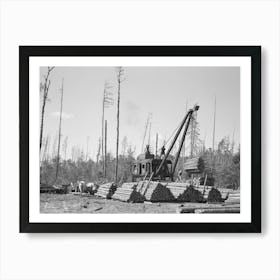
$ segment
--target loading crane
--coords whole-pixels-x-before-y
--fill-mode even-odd
[[[193,113],[199,110],[199,106],[195,105],[194,107],[187,112],[179,126],[173,139],[166,153],[165,154],[165,149],[164,145],[161,149],[161,154],[159,158],[155,157],[155,155],[151,154],[149,149],[149,145],[146,146],[146,153],[139,155],[137,159],[134,163],[132,167],[132,180],[145,180],[149,177],[149,181],[154,180],[158,180],[173,181],[176,168],[179,158],[188,130]],[[174,146],[178,138],[182,131],[184,132],[180,141],[178,150],[175,156],[174,163],[169,159],[170,153]]]

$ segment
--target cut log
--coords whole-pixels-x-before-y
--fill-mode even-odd
[[[166,184],[163,184],[159,182],[153,181],[140,181],[137,186],[136,189],[143,197],[144,195],[145,200],[155,202],[161,202],[174,201],[175,199],[171,192],[166,186]]]
[[[240,205],[238,204],[232,205],[228,205],[220,204],[215,206],[211,205],[206,205],[202,207],[195,207],[191,206],[189,207],[185,206],[181,207],[178,207],[176,211],[178,213],[234,213],[234,210],[236,213],[240,213]]]
[[[212,188],[209,192],[207,198],[207,202],[222,202],[225,200],[222,197],[222,196],[218,189]]]
[[[108,199],[110,199],[112,197],[116,190],[116,184],[112,183],[106,183],[108,184],[104,184],[100,185],[95,195],[101,197]]]
[[[188,172],[192,172],[192,173],[196,172],[198,173],[203,171],[204,167],[204,162],[202,158],[200,157],[194,157],[196,158],[187,159],[187,160],[184,164],[183,168]]]
[[[136,191],[137,183],[124,183],[118,188],[112,197],[114,199],[127,202],[142,202],[144,201],[144,197],[138,192]]]
[[[184,202],[205,202],[205,200],[201,192],[195,189],[191,186],[190,186],[181,194],[177,197],[177,201]]]
[[[176,210],[176,213],[195,213],[195,208],[180,208],[179,206]]]
[[[197,209],[196,208],[195,213],[210,213],[208,214],[213,213],[240,213],[240,209],[239,207],[235,207],[229,208],[221,207],[223,208],[209,209]]]

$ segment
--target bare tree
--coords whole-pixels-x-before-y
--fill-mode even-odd
[[[87,161],[88,159],[88,148],[89,140],[89,136],[87,136],[86,150],[85,160]]]
[[[85,161],[85,156],[84,147],[80,147],[79,150],[79,160],[81,161]]]
[[[55,183],[57,180],[59,171],[60,155],[60,150],[61,134],[61,124],[62,116],[63,100],[63,85],[64,79],[62,79],[61,96],[60,112],[59,127],[58,140],[57,157],[56,174],[55,179]]]
[[[156,133],[156,139],[155,152],[155,156],[157,159],[158,145],[158,133]]]
[[[190,138],[190,157],[198,156],[197,155],[201,146],[202,142],[200,139],[200,133],[199,124],[197,120],[197,112],[195,112],[192,116],[190,124],[190,134],[189,132]]]
[[[125,136],[122,141],[121,143],[122,149],[122,156],[124,157],[126,153],[128,147],[128,143],[127,136]]]
[[[48,99],[48,95],[49,89],[51,82],[49,78],[51,71],[55,68],[53,67],[48,67],[47,72],[47,73],[45,76],[43,84],[40,85],[40,91],[42,91],[43,92],[41,114],[41,118],[40,135],[40,151],[41,153],[43,135],[44,121],[44,116],[46,103]]]
[[[142,144],[141,149],[141,153],[145,152],[144,151],[144,147],[147,133],[150,122],[151,124],[151,119],[152,115],[153,114],[149,113],[145,124],[144,133]]]
[[[120,98],[121,84],[124,80],[124,71],[123,67],[118,67],[117,70],[117,77],[118,89],[117,114],[117,131],[116,148],[116,158],[115,175],[115,181],[117,184],[118,178],[118,158],[119,140],[119,126],[120,108]]]
[[[63,144],[64,159],[66,162],[67,158],[67,151],[68,141],[68,137],[65,137]]]
[[[107,120],[105,120],[105,140],[104,155],[105,153],[104,162],[104,176],[106,179],[107,175]]]
[[[48,135],[48,142],[46,146],[46,160],[49,161],[51,157],[50,156],[50,150],[51,136]]]
[[[71,159],[74,163],[75,159],[75,146],[73,146],[71,150]]]
[[[102,153],[103,171],[104,174],[105,170],[105,166],[104,149],[104,124],[105,108],[107,108],[113,105],[114,101],[113,96],[113,92],[111,91],[112,87],[108,81],[105,81],[103,94],[102,111],[102,127],[101,146]]]
[[[72,161],[77,162],[81,156],[81,150],[79,146],[76,145],[72,147],[72,153],[71,151],[72,155]]]
[[[182,152],[183,159],[183,163],[185,163],[186,157],[186,153],[187,149],[186,145],[186,141],[184,141]],[[186,101],[186,115],[188,111],[188,101]]]
[[[213,131],[212,149],[212,168],[214,171],[215,167],[215,156],[214,158],[215,150],[215,134],[216,118],[216,97],[215,95],[214,106],[214,116]]]
[[[133,157],[136,150],[136,146],[135,145],[133,149],[131,144],[130,144],[127,149],[127,153],[128,157]]]
[[[235,128],[234,128],[232,136],[231,147],[231,151],[232,155],[234,152],[235,142],[234,137],[235,139]]]
[[[212,146],[212,150],[214,154],[215,144],[215,132],[216,116],[216,97],[215,95],[214,106],[214,115],[213,130],[213,135]]]
[[[53,141],[52,150],[52,156],[51,154],[52,160],[55,159],[57,152],[57,147],[58,137],[56,134],[55,137]]]
[[[44,161],[46,161],[48,156],[48,152],[50,139],[49,135],[46,135],[48,136],[43,138],[43,142],[42,146],[43,152],[41,156],[41,160]]]
[[[98,144],[98,149],[96,157],[96,162],[98,167],[100,155],[101,145],[101,140],[99,137]]]

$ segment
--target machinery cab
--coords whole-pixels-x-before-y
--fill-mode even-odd
[[[146,148],[146,152],[144,154],[140,154],[137,158],[137,160],[133,163],[132,168],[132,177],[133,181],[146,180],[148,180],[152,174],[156,174],[156,172],[162,161],[163,160],[159,157],[155,157],[155,155],[150,153],[149,149],[148,145]],[[159,173],[155,176],[153,176],[153,180],[167,180],[171,179],[172,175],[172,164],[171,160],[165,160],[165,161]]]

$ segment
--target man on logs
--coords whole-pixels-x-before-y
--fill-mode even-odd
[[[160,158],[163,159],[165,155],[165,151],[166,149],[164,145],[163,145],[161,149],[161,151]]]

